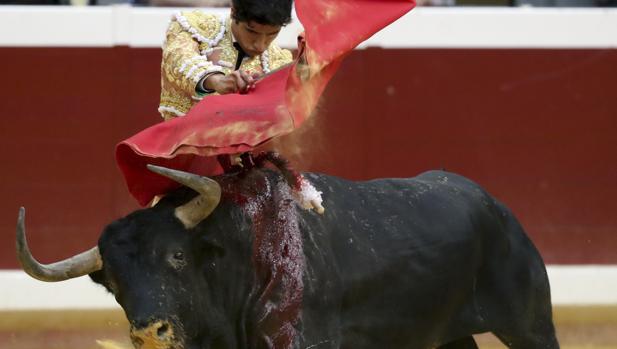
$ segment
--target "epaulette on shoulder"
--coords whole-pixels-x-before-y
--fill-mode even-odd
[[[175,14],[175,19],[182,27],[187,32],[191,33],[192,37],[201,43],[205,43],[210,47],[216,46],[223,37],[225,33],[226,21],[225,17],[212,14],[208,14],[198,10],[189,11],[179,12]]]

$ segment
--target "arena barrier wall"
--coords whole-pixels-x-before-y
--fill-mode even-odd
[[[556,304],[617,304],[617,204],[617,136],[617,9],[459,8],[419,8],[369,40],[347,58],[329,87],[313,120],[296,133],[272,144],[293,160],[298,169],[325,172],[353,179],[412,176],[429,169],[443,168],[466,175],[480,183],[515,212],[547,261]],[[138,207],[128,194],[112,156],[115,143],[160,120],[157,114],[159,83],[160,47],[168,20],[177,9],[124,7],[30,7],[4,6],[0,8],[0,65],[2,72],[0,115],[0,143],[3,153],[0,177],[0,310],[43,308],[115,308],[114,300],[85,278],[52,285],[30,280],[18,269],[14,251],[14,233],[18,207],[27,207],[26,221],[32,252],[45,263],[60,259],[94,246],[104,225]],[[296,20],[280,37],[281,46],[293,48],[301,28]]]

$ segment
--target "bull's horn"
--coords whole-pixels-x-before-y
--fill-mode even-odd
[[[182,222],[187,229],[193,228],[212,213],[219,203],[221,198],[221,187],[217,182],[209,178],[190,173],[147,164],[148,169],[156,173],[169,178],[194,190],[200,194],[189,202],[176,208],[175,213],[176,217]]]
[[[24,271],[34,278],[42,281],[51,282],[63,281],[69,279],[89,274],[102,268],[102,260],[97,246],[87,251],[59,262],[48,264],[41,264],[32,256],[27,243],[25,232],[25,209],[21,207],[19,213],[16,234],[16,245],[17,255]]]

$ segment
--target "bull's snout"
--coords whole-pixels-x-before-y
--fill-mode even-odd
[[[130,334],[132,342],[136,348],[145,349],[174,348],[179,343],[176,343],[173,325],[167,321],[154,321],[145,326],[140,326],[138,329],[134,324],[131,328]]]

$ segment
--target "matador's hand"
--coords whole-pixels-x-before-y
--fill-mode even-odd
[[[219,94],[240,93],[245,93],[254,88],[256,80],[252,76],[245,72],[241,71],[234,71],[228,75],[216,74],[212,75],[206,79],[205,84],[206,88],[214,90]]]

